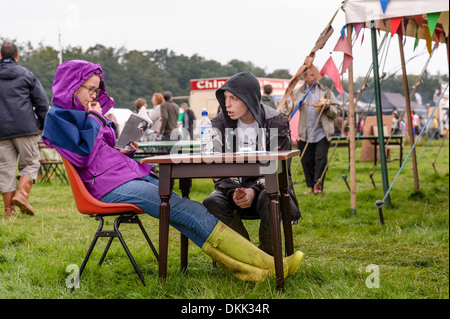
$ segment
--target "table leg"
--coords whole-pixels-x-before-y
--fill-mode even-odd
[[[287,162],[282,160],[281,165],[282,172],[278,175],[278,179],[280,191],[280,198],[281,210],[283,225],[285,240],[285,255],[288,256],[294,253],[291,216],[290,209],[290,200],[288,192],[289,181],[288,177]]]
[[[181,255],[181,268],[183,273],[187,272],[188,258],[188,251],[189,239],[184,234],[180,233]],[[192,187],[192,179],[180,179],[179,181],[179,185],[181,193],[183,198],[188,198],[189,200],[189,194]]]
[[[170,206],[169,202],[172,190],[172,182],[170,177],[168,180],[159,179],[159,193],[161,200],[160,208],[159,225],[159,277],[161,280],[165,280],[167,273],[168,242],[169,229],[170,211]],[[160,165],[160,176],[171,176],[171,165]]]
[[[284,278],[283,265],[282,244],[281,240],[280,219],[280,205],[278,201],[278,174],[274,173],[276,174],[266,175],[265,179],[266,181],[266,190],[269,197],[269,202],[270,220],[272,236],[273,248],[274,255],[275,269],[277,280],[277,289],[283,291],[284,291]]]

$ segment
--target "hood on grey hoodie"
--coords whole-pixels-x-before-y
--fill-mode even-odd
[[[259,127],[263,127],[265,115],[261,102],[261,90],[259,82],[253,74],[249,72],[243,72],[236,74],[227,80],[220,88],[216,90],[216,97],[220,105],[228,127],[237,127],[237,120],[232,120],[229,116],[226,110],[224,92],[229,91],[243,102],[251,112],[258,123]]]

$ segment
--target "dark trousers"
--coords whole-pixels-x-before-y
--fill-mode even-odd
[[[254,199],[251,207],[244,209],[239,208],[232,199],[229,199],[227,195],[220,191],[216,190],[203,200],[203,205],[207,208],[210,213],[227,225],[230,225],[235,211],[242,216],[251,216],[260,217],[261,221],[267,226],[270,226],[269,203],[268,195],[264,189]]]
[[[328,150],[330,146],[330,143],[325,136],[323,139],[316,143],[309,143],[303,156],[302,161],[302,165],[306,181],[307,186],[312,188],[315,184],[320,178],[327,164]],[[305,148],[306,142],[298,141],[298,147],[302,155]],[[323,186],[325,178],[325,174],[324,174],[321,185]]]

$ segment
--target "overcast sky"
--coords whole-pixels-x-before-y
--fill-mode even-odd
[[[225,1],[205,0],[126,0],[107,0],[84,1],[46,0],[34,1],[28,0],[16,3],[1,0],[0,37],[21,42],[30,42],[35,45],[40,42],[58,49],[58,37],[60,33],[62,46],[80,46],[85,49],[96,44],[101,44],[107,47],[124,47],[128,50],[151,50],[168,48],[178,54],[190,56],[194,54],[225,64],[232,59],[251,62],[269,72],[278,69],[287,69],[294,74],[314,45],[319,35],[341,4],[342,0],[315,0],[311,1],[289,0],[229,0]],[[342,60],[342,53],[331,53],[338,39],[340,30],[345,24],[345,13],[340,9],[332,25],[335,31],[325,47],[317,53],[315,63],[320,69],[331,54],[338,68]],[[365,29],[365,41],[361,44],[361,34],[354,47],[354,70],[356,76],[365,76],[372,60],[370,30]],[[408,38],[406,42],[405,53],[407,60],[419,54],[424,53],[407,64],[408,74],[420,74],[428,55],[425,48],[425,41],[420,41],[418,48],[413,52],[414,39]],[[446,46],[441,44],[429,65],[428,72],[432,74],[448,72]],[[395,34],[389,46],[389,59],[379,67],[389,73],[400,69],[400,63],[397,38]]]

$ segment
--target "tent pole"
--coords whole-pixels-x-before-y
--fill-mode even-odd
[[[411,148],[414,144],[415,138],[414,136],[412,123],[411,111],[410,95],[406,68],[405,61],[404,52],[402,40],[400,35],[398,34],[399,49],[400,53],[402,70],[403,78],[404,92],[405,96],[406,108],[409,126],[408,124],[408,130],[411,143]],[[412,159],[413,171],[415,190],[418,191],[419,189],[419,182],[417,166],[416,154],[415,147],[412,151]]]
[[[356,179],[355,156],[355,112],[354,93],[353,64],[353,60],[348,69],[348,86],[349,102],[349,115],[350,139],[349,144],[350,142],[350,193],[351,211],[351,215],[356,215]],[[352,29],[351,25],[347,25],[347,37],[349,44],[350,52],[352,55]]]
[[[380,159],[382,178],[383,190],[386,197],[385,200],[385,205],[390,207],[390,194],[387,193],[389,189],[388,175],[387,171],[386,158],[384,138],[383,127],[383,118],[381,100],[381,96],[379,78],[379,74],[378,55],[377,50],[376,29],[375,22],[373,19],[370,24],[371,28],[372,50],[373,67],[374,81],[374,87],[376,107],[377,118],[378,136],[378,140]]]

